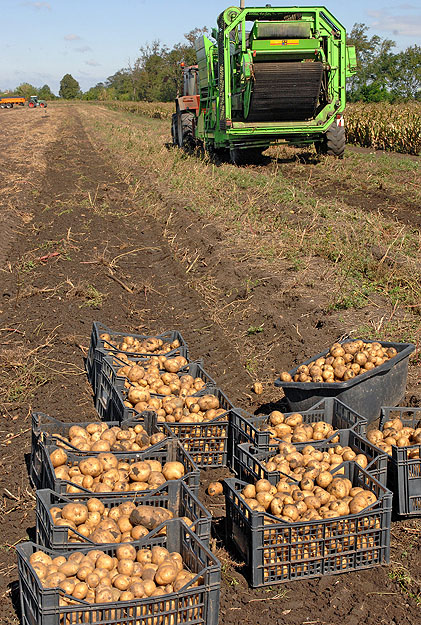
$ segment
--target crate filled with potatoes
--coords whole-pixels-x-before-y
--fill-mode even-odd
[[[400,517],[421,517],[421,407],[382,407],[380,423],[379,428],[372,428],[366,435],[369,442],[388,455],[388,486],[394,495],[393,502],[394,512]]]
[[[267,450],[272,445],[282,442],[297,444],[312,444],[317,442],[326,441],[338,442],[337,430],[351,429],[359,434],[365,434],[367,423],[366,419],[335,398],[327,398],[320,401],[307,411],[286,413],[276,410],[267,415],[253,415],[240,408],[234,408],[230,414],[230,454],[233,467],[238,445],[248,442],[262,450]]]
[[[182,336],[178,331],[172,330],[164,332],[158,335],[142,335],[122,332],[111,329],[99,322],[94,322],[92,328],[89,349],[86,360],[86,367],[88,378],[96,395],[101,377],[103,361],[105,357],[113,355],[128,358],[135,363],[139,360],[144,360],[154,356],[174,357],[180,356],[188,360],[188,347]]]
[[[209,549],[182,520],[167,521],[165,534],[155,531],[147,537],[134,542],[86,548],[78,551],[51,550],[28,541],[16,546],[20,581],[22,614],[25,623],[36,625],[70,625],[88,623],[95,625],[132,625],[136,623],[158,623],[169,625],[179,622],[193,622],[217,625],[218,619],[220,587],[220,564]]]
[[[63,549],[72,550],[91,545],[132,542],[146,536],[152,531],[158,529],[165,534],[165,523],[170,519],[181,518],[205,544],[209,543],[211,524],[211,515],[182,480],[172,480],[153,490],[138,492],[131,496],[116,494],[106,494],[94,496],[90,493],[81,493],[61,495],[49,489],[38,490],[36,494],[36,529],[37,543],[50,549]]]
[[[355,462],[347,462],[325,473],[319,481],[304,478],[299,481],[283,474],[274,484],[265,478],[248,483],[234,478],[224,480],[227,519],[226,538],[233,542],[237,551],[246,562],[249,581],[252,587],[268,586],[297,579],[316,577],[361,569],[388,563],[390,556],[390,533],[392,498],[390,491]]]
[[[89,452],[72,452],[56,445],[41,445],[42,459],[41,487],[51,489],[58,493],[76,493],[80,492],[103,493],[132,493],[153,490],[169,481],[183,479],[194,492],[198,491],[200,471],[180,442],[174,438],[165,438],[162,442],[142,452],[105,452],[93,455]]]
[[[31,482],[38,487],[41,483],[41,474],[43,466],[43,459],[42,445],[54,445],[68,451],[78,453],[85,452],[92,456],[96,456],[101,453],[141,452],[152,448],[167,438],[174,436],[165,424],[157,424],[156,414],[152,412],[146,412],[141,415],[138,421],[115,422],[64,422],[40,412],[33,412],[32,418],[30,473]]]
[[[383,341],[366,341],[362,339],[348,339],[334,344],[329,348],[307,360],[290,371],[282,371],[275,381],[275,386],[282,388],[290,410],[298,412],[309,409],[322,398],[335,397],[360,414],[370,423],[379,418],[382,405],[397,405],[402,399],[405,393],[409,359],[410,355],[415,349],[415,345],[407,343],[398,343]]]

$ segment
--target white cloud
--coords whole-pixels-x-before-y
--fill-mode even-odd
[[[84,53],[92,50],[91,47],[87,46],[82,46],[80,47],[76,48],[73,50],[80,53]]]
[[[75,34],[68,34],[64,36],[64,40],[68,41],[72,41],[81,40],[81,37]]]
[[[93,67],[97,67],[101,65],[101,64],[94,60],[89,60],[85,61],[85,64]]]
[[[368,15],[374,19],[370,25],[375,30],[387,31],[391,33],[395,36],[405,36],[414,38],[421,37],[421,15],[392,15],[385,11],[367,11]]]
[[[38,10],[45,9],[51,11],[52,9],[51,5],[49,2],[39,1],[29,1],[22,3],[26,6],[34,8]]]

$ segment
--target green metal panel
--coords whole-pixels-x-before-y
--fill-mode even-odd
[[[346,76],[349,77],[355,74],[357,70],[357,66],[356,51],[355,46],[348,46],[346,47],[347,57]]]
[[[199,90],[205,89],[209,86],[210,72],[208,67],[210,56],[210,50],[213,46],[213,43],[205,36],[201,36],[195,41],[195,45],[197,61],[199,72]]]

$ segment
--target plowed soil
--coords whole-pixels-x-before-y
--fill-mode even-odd
[[[21,541],[35,538],[35,493],[28,480],[26,462],[30,447],[31,410],[38,410],[65,421],[98,420],[83,365],[93,321],[100,321],[112,328],[147,334],[172,329],[180,330],[189,345],[192,356],[203,359],[206,367],[232,401],[251,412],[263,411],[281,396],[272,386],[274,373],[319,351],[343,333],[338,318],[325,311],[325,301],[317,286],[301,284],[299,278],[277,275],[266,276],[255,283],[256,267],[245,258],[238,264],[238,255],[226,253],[224,230],[174,202],[172,223],[144,211],[116,166],[111,150],[92,139],[92,130],[77,106],[56,105],[43,112],[24,110],[3,111],[2,121],[9,129],[1,140],[0,161],[4,184],[0,192],[1,218],[6,225],[0,229],[0,397],[3,408],[0,424],[1,468],[0,622],[5,625],[20,623],[15,546]],[[203,472],[201,494],[215,518],[213,547],[222,561],[221,625],[236,624],[353,625],[363,621],[368,625],[414,625],[419,617],[420,563],[419,524],[415,521],[397,522],[393,524],[391,566],[257,590],[249,589],[243,564],[224,542],[224,498],[210,498],[204,491],[210,480],[229,475],[225,469]],[[406,403],[420,405],[419,379],[411,365]],[[37,136],[37,158],[28,163],[23,157],[38,126],[45,131]],[[153,171],[140,171],[146,198],[154,183]],[[13,146],[21,156],[13,165],[5,160],[5,148]],[[266,384],[263,396],[257,396],[250,388],[257,378]],[[171,202],[165,189],[155,188],[156,202]],[[222,323],[218,311],[232,310],[232,324]],[[246,330],[264,319],[265,333]],[[193,256],[183,255],[183,247],[197,250]],[[25,145],[20,131],[24,123]]]

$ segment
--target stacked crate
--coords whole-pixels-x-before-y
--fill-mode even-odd
[[[218,619],[220,584],[220,565],[209,549],[211,515],[197,498],[200,474],[199,468],[183,443],[166,423],[158,422],[156,415],[151,411],[140,412],[123,410],[120,414],[110,400],[99,402],[108,381],[117,399],[122,388],[121,380],[113,376],[113,358],[119,355],[113,344],[114,337],[126,337],[125,333],[116,333],[95,322],[86,367],[96,398],[96,404],[105,407],[99,417],[104,417],[108,428],[116,426],[124,430],[141,424],[148,436],[163,434],[163,439],[141,451],[112,451],[113,456],[129,465],[138,461],[180,462],[184,468],[184,475],[181,479],[167,481],[157,488],[118,492],[93,492],[67,479],[57,478],[51,455],[54,451],[63,449],[66,454],[66,465],[73,466],[87,458],[96,458],[102,452],[82,451],[65,441],[72,426],[87,427],[90,423],[64,423],[43,413],[34,413],[32,419],[32,447],[30,469],[30,477],[36,488],[36,543],[28,542],[17,547],[23,625],[99,624],[110,625],[116,622],[125,625],[141,622],[147,625],[157,622],[170,625],[177,622],[193,622],[204,625],[217,625]],[[96,548],[114,557],[118,544],[98,544],[78,531],[78,526],[72,531],[54,522],[56,512],[71,503],[87,504],[93,498],[97,499],[107,512],[126,502],[168,510],[172,519],[163,521],[141,538],[130,542],[137,550],[157,546],[164,546],[171,552],[179,552],[194,578],[179,590],[154,596],[117,601],[112,604],[89,603],[66,594],[61,588],[43,586],[30,559],[35,552],[43,552],[53,558],[68,557],[77,550],[86,555]],[[206,391],[217,395],[226,410],[225,419],[226,436],[219,436],[219,458],[225,457],[228,434],[228,412],[231,404],[199,364],[189,362],[185,371],[203,379],[206,386]],[[155,337],[131,336],[142,341],[158,338],[164,343],[167,357],[179,355],[188,358],[188,349],[181,335],[174,330]],[[129,353],[133,362],[138,362],[152,354]],[[201,448],[195,452],[203,457],[207,444],[204,440]],[[111,341],[101,338],[106,333]],[[107,419],[108,414],[119,417]]]

